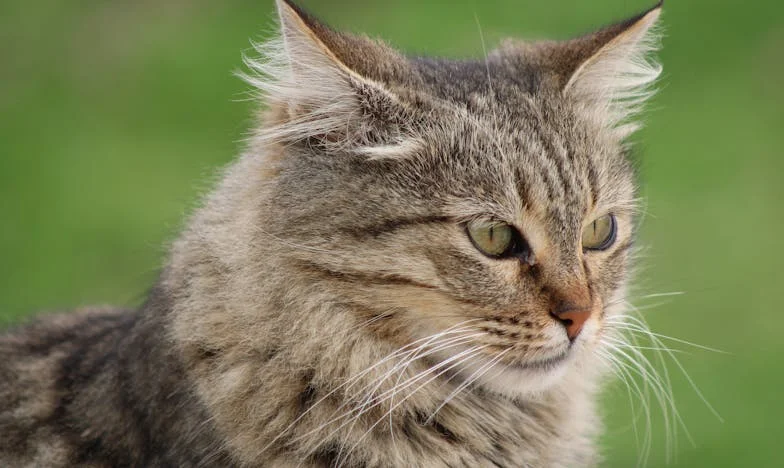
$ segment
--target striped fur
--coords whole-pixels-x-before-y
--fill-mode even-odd
[[[601,460],[595,442],[601,428],[594,402],[608,364],[600,357],[607,318],[620,316],[634,234],[637,192],[625,144],[633,117],[658,72],[648,57],[659,8],[585,37],[561,43],[507,42],[476,62],[406,57],[379,42],[332,31],[292,4],[280,0],[281,37],[258,47],[265,57],[248,60],[248,79],[267,104],[261,128],[173,245],[166,266],[145,305],[134,311],[94,309],[47,317],[3,334],[0,344],[0,466],[166,466],[557,467],[594,466]],[[480,254],[465,234],[464,223],[479,219],[501,220],[516,227],[532,249],[527,261],[492,259]],[[590,301],[593,314],[573,344],[551,312],[577,291]],[[618,239],[610,249],[592,252],[579,247],[583,228],[607,212],[618,219]]]

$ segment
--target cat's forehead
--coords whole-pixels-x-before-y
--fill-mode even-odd
[[[449,102],[458,112],[445,111],[441,121],[433,124],[439,129],[433,138],[441,138],[440,157],[449,168],[443,176],[452,178],[452,184],[468,184],[460,190],[482,200],[484,205],[496,205],[499,211],[507,210],[507,218],[522,207],[529,211],[537,211],[557,224],[573,224],[591,211],[629,202],[633,197],[633,172],[623,153],[621,144],[579,111],[575,104],[541,83],[533,70],[528,76],[515,76],[497,62],[456,62],[420,60],[419,66],[428,78],[428,91]],[[447,136],[441,131],[443,127],[448,129]]]
[[[529,122],[498,126],[486,121],[486,125],[466,125],[455,133],[453,143],[439,159],[448,167],[444,171],[445,183],[461,186],[459,192],[478,204],[476,209],[490,211],[493,216],[515,221],[522,212],[536,214],[557,224],[576,224],[599,204],[610,205],[622,201],[624,194],[607,189],[613,185],[624,184],[631,174],[626,172],[623,162],[618,162],[619,168],[613,170],[610,161],[619,158],[607,158],[605,154],[595,154],[590,146],[583,147],[552,128]]]
[[[615,157],[620,152],[621,144],[605,126],[597,124],[590,113],[586,114],[582,103],[566,96],[555,87],[543,71],[532,67],[528,69],[509,65],[500,55],[479,61],[458,61],[423,59],[415,60],[421,79],[420,91],[446,103],[441,116],[455,123],[454,127],[469,145],[486,146],[489,139],[496,149],[509,151],[521,158],[561,160],[578,163],[575,168],[582,168],[590,162],[591,167],[624,165],[623,158]],[[509,162],[509,158],[503,158],[502,162]],[[433,115],[430,108],[427,115]]]
[[[547,87],[548,82],[543,76],[540,70],[534,67],[520,68],[513,68],[498,55],[481,60],[451,60],[431,58],[418,58],[410,60],[418,75],[418,84],[427,92],[438,98],[460,105],[474,106],[480,97],[493,97],[496,104],[513,106],[517,101],[536,94]]]

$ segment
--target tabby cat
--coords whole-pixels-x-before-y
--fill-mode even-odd
[[[288,1],[278,0],[280,36],[258,47],[262,58],[247,60],[249,80],[266,103],[259,127],[243,156],[232,165],[175,242],[159,279],[139,309],[88,308],[44,318],[2,334],[0,347],[0,466],[273,467],[579,467],[599,464],[597,394],[607,369],[608,340],[618,339],[610,320],[621,315],[635,228],[636,187],[626,143],[661,67],[651,60],[660,5],[638,16],[564,43],[507,40],[480,61],[406,57],[382,42],[334,31]]]

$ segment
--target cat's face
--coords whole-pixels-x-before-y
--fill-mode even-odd
[[[278,74],[277,83],[297,77],[286,92],[266,89],[278,122],[267,138],[286,142],[275,161],[272,217],[264,220],[273,234],[287,239],[291,262],[310,272],[320,288],[329,288],[338,302],[356,311],[358,322],[373,323],[366,328],[399,346],[428,342],[430,357],[446,372],[460,373],[494,390],[512,395],[538,391],[558,381],[567,372],[596,362],[606,318],[622,300],[634,224],[635,188],[632,168],[624,154],[623,140],[630,128],[623,123],[629,83],[622,83],[614,96],[597,75],[628,60],[640,67],[634,46],[645,36],[658,11],[592,35],[582,43],[529,45],[509,44],[474,63],[406,59],[382,46],[330,31],[294,9],[283,5],[282,14],[288,69],[263,71]]]
[[[608,310],[622,300],[634,223],[635,190],[633,172],[620,147],[563,103],[498,96],[499,109],[479,112],[474,119],[453,126],[450,138],[423,134],[428,148],[408,163],[429,174],[424,177],[407,168],[398,173],[394,164],[384,170],[406,178],[405,188],[415,186],[418,190],[395,189],[389,197],[401,196],[395,203],[413,205],[419,200],[429,201],[427,217],[438,220],[388,232],[386,256],[401,257],[399,274],[405,277],[406,263],[428,266],[420,269],[422,285],[379,294],[382,303],[397,304],[419,338],[457,326],[473,337],[439,353],[443,359],[462,351],[473,357],[458,369],[469,375],[483,375],[478,380],[500,391],[534,391],[551,384],[573,364],[591,365]],[[487,362],[496,362],[491,371],[483,374]],[[396,219],[386,211],[383,220]]]

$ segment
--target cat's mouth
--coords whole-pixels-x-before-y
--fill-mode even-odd
[[[549,388],[560,380],[569,368],[569,363],[574,355],[570,347],[558,349],[555,353],[542,356],[519,357],[515,359],[503,359],[507,356],[488,357],[477,362],[470,361],[463,363],[460,367],[459,372],[467,381],[475,381],[482,386],[502,394],[516,396],[541,392]]]
[[[520,360],[510,363],[504,363],[509,368],[521,370],[530,370],[547,371],[564,363],[568,358],[570,354],[569,350],[567,349],[553,356],[543,358],[528,360]]]

